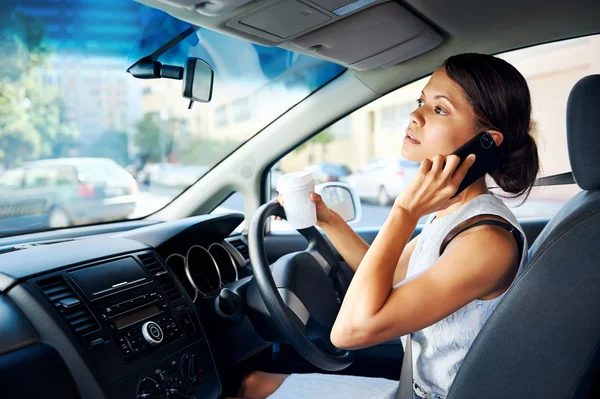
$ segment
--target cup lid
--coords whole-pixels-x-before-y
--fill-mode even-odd
[[[279,178],[277,182],[277,190],[288,190],[293,189],[300,188],[312,182],[314,178],[312,172],[304,171],[298,172],[292,172],[284,175]]]

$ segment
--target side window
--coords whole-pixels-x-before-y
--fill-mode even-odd
[[[400,152],[410,113],[416,107],[415,102],[429,78],[427,77],[397,90],[361,108],[293,150],[280,160],[271,172],[272,188],[280,174],[301,170],[310,170],[319,175],[317,180],[342,181],[353,186],[361,198],[362,208],[362,220],[354,226],[381,226],[388,215],[391,204],[411,180],[418,169],[419,164],[403,159]],[[565,115],[568,95],[574,84],[584,76],[600,72],[600,64],[592,57],[600,52],[600,35],[596,35],[519,50],[499,55],[517,68],[527,80],[531,93],[533,109],[533,126],[532,133],[538,146],[541,169],[538,178],[571,171],[567,152]],[[539,217],[551,217],[580,189],[575,185],[534,187],[529,198],[521,205],[522,199],[505,201],[518,218]],[[324,168],[323,165],[338,165],[338,170],[348,167],[350,173],[331,173],[335,168]],[[286,229],[284,222],[271,224],[273,229]],[[488,185],[493,188],[496,184],[491,180]],[[278,195],[274,190],[272,196]]]
[[[56,169],[56,180],[55,184],[58,186],[70,186],[78,184],[77,176],[75,170],[71,167],[66,166],[64,167],[60,167]]]
[[[47,187],[53,184],[54,176],[55,174],[53,169],[33,168],[26,171],[24,181],[24,188],[36,188]]]
[[[415,101],[428,79],[422,79],[385,96],[347,116],[289,153],[279,161],[270,174],[273,198],[278,194],[274,189],[278,177],[285,173],[301,170],[309,170],[314,173],[317,183],[329,181],[345,182],[353,186],[361,199],[362,209],[362,218],[354,227],[382,226],[389,213],[393,201],[409,181],[414,169],[413,163],[409,162],[405,164],[400,152],[410,112],[415,108]],[[286,222],[272,221],[272,230],[281,230],[290,229]]]
[[[9,170],[0,176],[0,189],[18,189],[22,187],[23,181],[24,173],[22,169],[16,169],[14,170]]]

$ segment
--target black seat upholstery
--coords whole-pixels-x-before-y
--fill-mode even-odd
[[[600,75],[593,75],[580,80],[571,91],[567,106],[567,137],[570,162],[575,180],[582,190],[564,206],[545,228],[531,247],[529,262],[486,323],[467,354],[447,398],[587,398],[599,365],[600,329]]]

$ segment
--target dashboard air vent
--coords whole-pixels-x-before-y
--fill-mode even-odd
[[[57,311],[75,334],[80,337],[92,332],[99,330],[100,326],[84,304],[82,300],[66,281],[63,276],[56,276],[36,282],[38,286],[49,300]]]
[[[146,253],[138,256],[140,260],[160,285],[168,301],[174,301],[183,297],[177,286],[167,271],[153,253]]]
[[[229,243],[241,254],[247,264],[248,260],[249,262],[249,254],[248,247],[245,241],[241,238],[237,238],[237,239],[230,240]]]

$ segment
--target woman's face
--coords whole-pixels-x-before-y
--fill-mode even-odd
[[[425,87],[417,103],[417,108],[410,114],[409,123],[404,140],[401,152],[402,156],[410,161],[421,162],[426,158],[430,159],[439,154],[446,155],[451,154],[476,134],[476,117],[472,108],[469,104],[461,87],[447,76],[443,67],[436,70]]]

